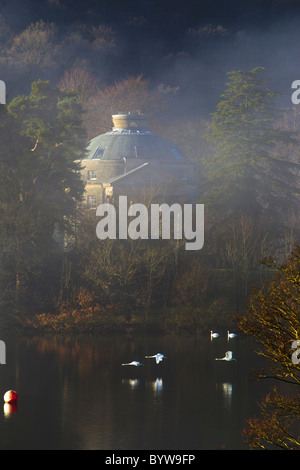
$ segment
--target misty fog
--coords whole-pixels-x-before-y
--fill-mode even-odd
[[[206,116],[212,112],[223,90],[227,71],[251,68],[258,66],[264,67],[274,86],[283,95],[282,106],[290,106],[290,88],[292,81],[298,78],[298,61],[299,49],[297,40],[300,23],[300,3],[295,1],[278,1],[243,2],[239,1],[165,2],[146,1],[122,2],[110,2],[54,0],[44,1],[29,0],[25,2],[20,0],[9,1],[1,0],[0,5],[0,78],[7,83],[8,101],[20,93],[28,93],[32,80],[49,79],[54,85],[59,82],[65,71],[80,66],[97,78],[97,85],[101,88],[132,76],[143,75],[154,90],[160,85],[178,90],[172,104],[182,113]]]

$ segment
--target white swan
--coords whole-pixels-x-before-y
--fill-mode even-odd
[[[210,333],[211,339],[219,337],[219,334],[218,333],[214,333],[211,329]]]
[[[215,360],[220,360],[231,361],[235,361],[238,359],[233,358],[232,353],[232,351],[227,351],[226,353],[225,351],[225,356],[222,358],[215,358]]]
[[[234,338],[237,336],[235,333],[230,333],[227,329],[227,339]]]
[[[163,360],[163,358],[166,358],[166,356],[162,355],[164,354],[158,353],[157,354],[150,356],[145,356],[145,358],[155,358],[156,360],[156,362],[157,364]]]
[[[122,366],[142,366],[143,364],[137,361],[133,361],[129,363],[123,363]]]

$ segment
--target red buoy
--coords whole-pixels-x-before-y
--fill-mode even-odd
[[[17,392],[13,390],[8,390],[4,395],[4,402],[7,403],[16,403],[18,400],[18,396]]]

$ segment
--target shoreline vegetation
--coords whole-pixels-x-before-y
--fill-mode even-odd
[[[126,334],[153,333],[162,335],[169,334],[201,335],[210,331],[211,327],[211,317],[202,312],[200,308],[190,307],[169,307],[158,311],[154,309],[150,311],[147,318],[145,318],[144,312],[139,311],[131,318],[125,318],[121,311],[118,310],[118,306],[108,306],[95,312],[81,312],[77,310],[68,313],[52,314],[38,314],[31,316],[25,316],[17,313],[4,322],[0,322],[0,330],[5,331],[13,331],[23,333],[56,334],[75,334],[82,333],[117,334],[122,333]],[[224,314],[222,319],[218,319],[219,329],[234,328],[235,324],[234,320],[229,316]]]
[[[229,269],[212,270],[214,282],[210,282],[211,277],[201,269],[202,275],[197,277],[190,272],[185,285],[180,279],[180,286],[182,290],[177,290],[170,304],[154,306],[142,305],[132,309],[122,301],[103,304],[96,299],[87,288],[80,288],[75,302],[62,303],[56,311],[43,311],[35,313],[20,306],[9,313],[7,310],[0,311],[0,331],[11,331],[23,333],[56,334],[79,334],[83,333],[112,334],[137,334],[141,333],[198,335],[207,334],[211,329],[222,331],[229,329],[236,329],[238,321],[244,313],[252,286],[259,284],[263,275],[260,269],[250,275],[249,285],[246,286],[233,270]],[[273,271],[264,271],[264,279],[273,277]],[[192,298],[191,289],[195,292],[195,284],[199,285],[197,297]]]

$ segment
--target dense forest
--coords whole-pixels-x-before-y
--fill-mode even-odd
[[[299,110],[290,102],[290,91],[285,85],[287,76],[295,79],[292,66],[285,77],[274,72],[275,55],[271,61],[268,46],[257,50],[257,42],[264,37],[264,28],[250,39],[251,21],[260,7],[255,4],[247,23],[237,22],[220,7],[219,15],[207,8],[199,16],[189,1],[183,14],[180,2],[173,2],[172,9],[154,6],[155,2],[121,3],[89,1],[83,9],[82,2],[57,1],[42,2],[0,2],[0,78],[5,81],[7,89],[7,105],[0,108],[0,213],[0,282],[1,318],[6,321],[8,312],[31,318],[30,322],[46,322],[50,314],[56,328],[71,321],[93,328],[93,319],[119,317],[128,323],[141,316],[144,320],[156,319],[167,328],[208,328],[211,321],[220,326],[228,314],[244,312],[252,284],[256,284],[273,272],[259,261],[271,255],[284,262],[299,237],[298,162]],[[98,241],[95,232],[95,215],[78,208],[84,189],[74,160],[82,158],[89,139],[111,129],[111,115],[117,112],[139,111],[148,115],[150,129],[174,142],[195,164],[197,171],[197,201],[205,204],[205,247],[197,253],[187,254],[182,243],[118,242]],[[76,242],[72,248],[62,253],[56,246],[57,234],[64,233],[73,238],[76,229]],[[242,2],[236,2],[236,15],[240,11]],[[275,39],[275,32],[269,29],[270,36]],[[279,84],[284,92],[277,94]]]

